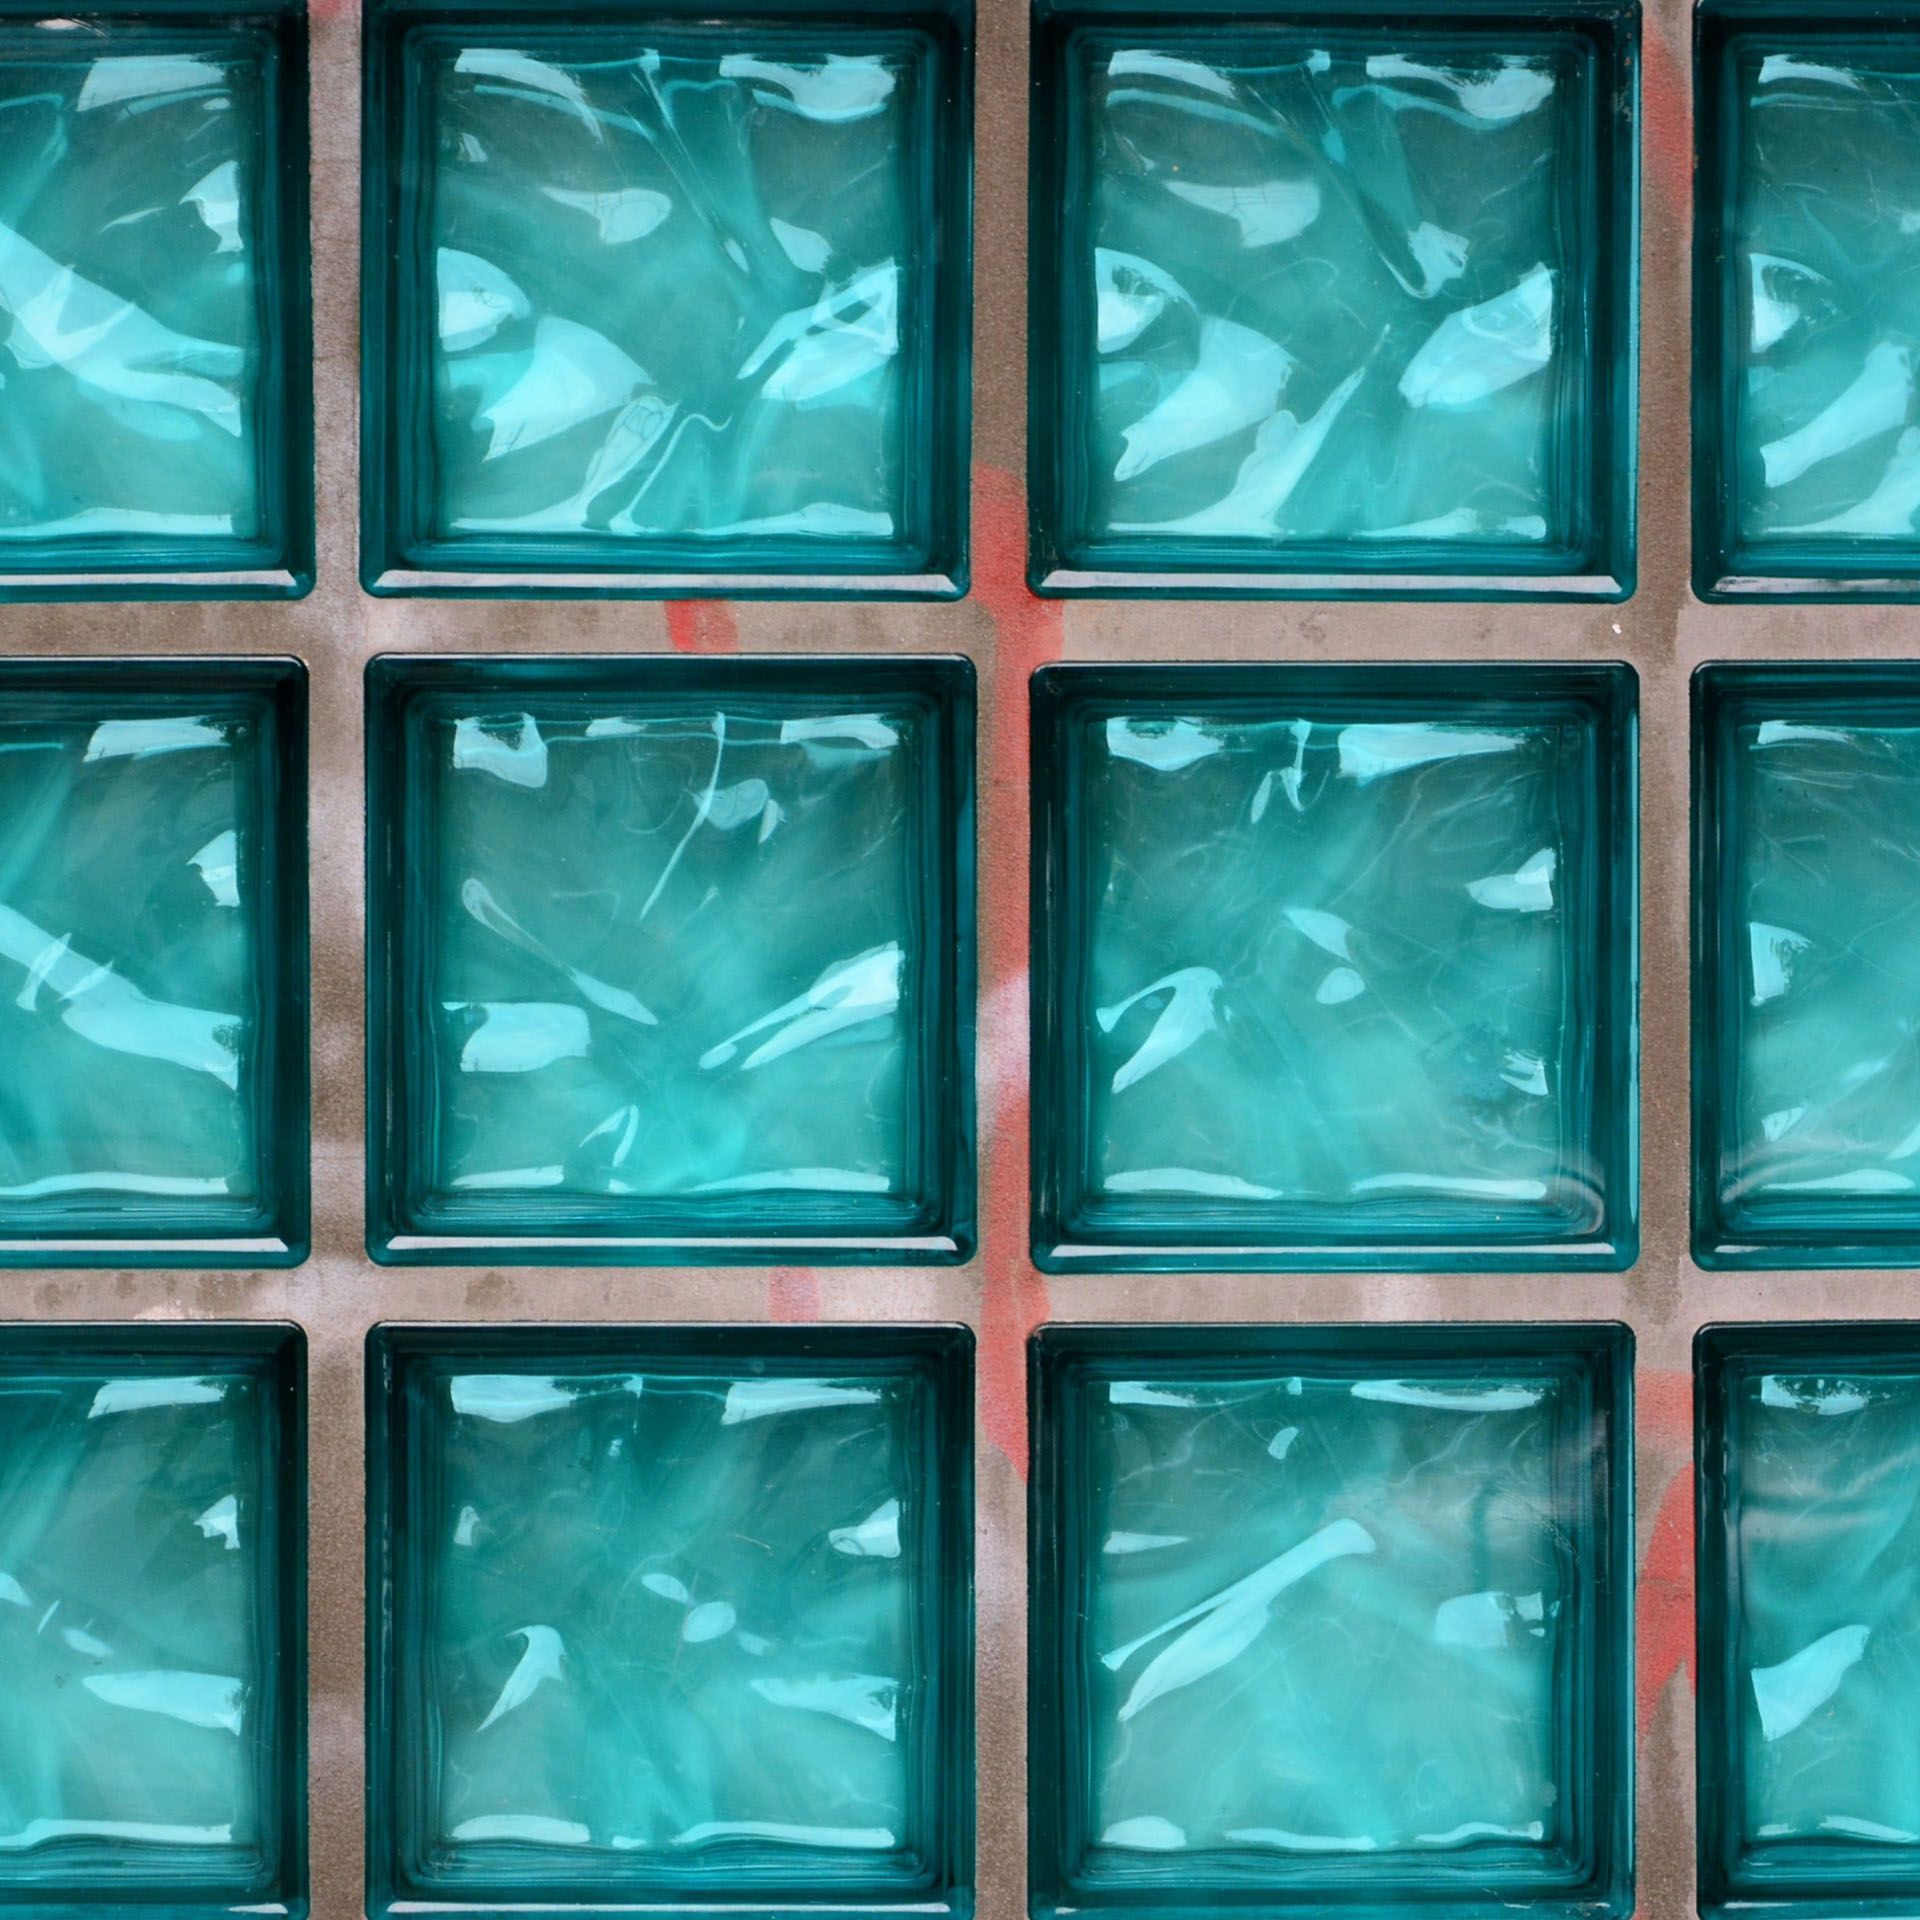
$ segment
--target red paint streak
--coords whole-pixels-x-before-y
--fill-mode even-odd
[[[666,615],[670,647],[677,653],[728,653],[738,651],[739,641],[737,618],[731,605],[723,600],[684,600],[666,602]]]
[[[986,1158],[982,1213],[983,1281],[980,1388],[983,1421],[988,1437],[1024,1480],[1029,1460],[1025,1380],[1026,1337],[1050,1315],[1048,1292],[1029,1255],[1028,955],[1029,794],[1028,681],[1035,667],[1061,656],[1063,608],[1032,594],[1025,583],[1026,505],[1020,480],[1003,469],[980,464],[974,471],[974,594],[992,622],[980,810],[979,871],[992,879],[982,890],[983,936],[980,1044],[981,1119]]]
[[[771,1270],[768,1278],[767,1307],[769,1318],[776,1322],[800,1322],[818,1320],[821,1303],[821,1288],[818,1272],[807,1268],[776,1267]]]
[[[1669,210],[1684,216],[1691,204],[1693,162],[1691,116],[1686,66],[1659,26],[1650,17],[1643,36],[1642,96],[1646,176]]]
[[[1690,1462],[1682,1466],[1666,1490],[1655,1519],[1637,1594],[1636,1695],[1640,1738],[1650,1734],[1660,1702],[1670,1682],[1683,1671],[1694,1677],[1694,1484]]]
[[[1636,1417],[1641,1431],[1664,1443],[1691,1452],[1693,1416],[1691,1376],[1684,1372],[1661,1370],[1641,1372],[1635,1382]]]

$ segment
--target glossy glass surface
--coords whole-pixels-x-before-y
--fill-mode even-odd
[[[1920,1135],[1911,1090],[1920,1059],[1910,1008],[1920,970],[1912,945],[1920,914],[1913,878],[1920,858],[1920,671],[1911,666],[1800,664],[1706,667],[1694,679],[1695,823],[1694,1243],[1705,1265],[1791,1266],[1920,1264]]]
[[[1066,667],[1036,676],[1035,1248],[1043,1266],[1070,1268],[1627,1265],[1636,1247],[1634,677],[1628,668]]]
[[[370,1344],[371,1587],[378,1600],[370,1729],[370,1910],[808,1908],[968,1912],[972,1898],[972,1337],[965,1329],[598,1328],[376,1329]]]
[[[961,659],[678,662],[656,658],[585,662],[377,661],[369,679],[375,821],[374,1245],[380,1258],[464,1258],[483,1245],[511,1258],[902,1260],[959,1258],[971,1238],[971,666]]]
[[[1911,1325],[1711,1326],[1696,1341],[1699,1436],[1699,1881],[1702,1910],[1806,1916],[1905,1911],[1920,1898],[1920,1689],[1915,1679],[1920,1623],[1913,1573],[1920,1478],[1920,1341]]]
[[[1339,6],[1264,12],[1223,25],[1128,5],[1056,7],[1042,0],[1033,215],[1035,585],[1045,589],[1449,593],[1619,596],[1631,588],[1634,221],[1632,115],[1637,12],[1609,5],[1532,14],[1416,8],[1383,25]]]
[[[1102,1906],[1137,1911],[1545,1912],[1625,1915],[1631,1904],[1630,1335],[1624,1327],[1178,1328],[1044,1328],[1033,1344],[1037,1452],[1033,1477],[1032,1906],[1037,1915]]]
[[[296,661],[0,661],[0,1265],[289,1264],[304,1256],[307,1237],[306,671]]]
[[[1914,16],[1900,8],[1807,9],[1709,0],[1697,13],[1696,89],[1700,147],[1695,306],[1696,588],[1709,598],[1747,594],[1911,598],[1920,590],[1920,406],[1916,393],[1920,229],[1909,215],[1920,194],[1920,80],[1908,55]]]
[[[305,1913],[305,1602],[304,1337],[291,1326],[0,1327],[0,1808],[0,1906],[41,1914],[85,1910]]]
[[[963,586],[969,215],[968,19],[958,1],[901,11],[852,5],[697,20],[631,7],[569,25],[502,8],[401,5],[375,8],[370,43],[369,289],[367,585],[509,591],[515,579],[573,590],[683,591],[689,578],[719,589],[958,592]]]
[[[283,2],[233,15],[128,5],[89,14],[83,31],[10,0],[0,8],[0,361],[0,598],[300,593],[312,585],[311,412],[307,307],[305,9]]]

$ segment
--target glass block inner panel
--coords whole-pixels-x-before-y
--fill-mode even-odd
[[[1065,590],[1178,585],[1216,591],[1618,594],[1630,589],[1632,328],[1631,21],[1612,8],[1534,23],[1424,11],[1383,30],[1312,9],[1211,26],[1119,7],[1053,19],[1036,107],[1036,148],[1049,171],[1036,191],[1034,363],[1039,376],[1034,491],[1041,510],[1035,584]]]
[[[1910,15],[1791,10],[1745,4],[1702,6],[1697,22],[1701,155],[1696,308],[1696,579],[1709,598],[1746,593],[1910,597],[1920,589],[1920,405],[1916,399],[1914,270],[1920,266],[1920,232],[1907,214],[1920,196],[1920,79],[1906,55],[1913,25]]]
[[[677,1910],[719,1902],[768,1911],[822,1906],[969,1910],[971,1894],[971,1336],[957,1328],[798,1331],[606,1328],[376,1331],[372,1427],[377,1451],[374,1578],[393,1582],[381,1632],[370,1760],[377,1791],[371,1910],[610,1904]]]
[[[294,1328],[12,1328],[0,1333],[0,1675],[8,1705],[0,1720],[0,1903],[49,1913],[77,1907],[304,1911],[304,1474],[301,1459],[303,1340]]]
[[[592,663],[379,662],[374,673],[376,818],[388,823],[381,914],[389,968],[375,1060],[393,1097],[376,1196],[375,1250],[393,1257],[458,1257],[489,1243],[528,1257],[672,1258],[957,1258],[971,1233],[970,667],[962,660],[683,663],[656,659]]]
[[[1635,1249],[1633,679],[1629,669],[1044,669],[1036,684],[1037,844],[1046,882],[1035,1020],[1038,1257],[1049,1267],[1626,1264]]]
[[[1696,1343],[1700,1405],[1700,1886],[1703,1912],[1738,1910],[1811,1916],[1843,1911],[1894,1911],[1920,1897],[1920,1687],[1915,1680],[1920,1624],[1913,1574],[1920,1475],[1920,1347],[1910,1326],[1708,1327]]]
[[[0,313],[9,328],[0,351],[0,598],[303,592],[311,583],[311,403],[307,393],[304,10],[282,5],[231,18],[108,10],[76,32],[9,4],[0,16]]]
[[[720,586],[959,591],[962,562],[968,212],[963,29],[938,7],[888,18],[878,8],[716,23],[631,13],[577,25],[387,9],[373,57],[391,64],[393,153],[371,155],[397,241],[381,391],[393,464],[368,584],[403,589],[428,571],[507,588],[521,572],[564,586],[666,590],[680,576],[729,576]]]
[[[1911,667],[1709,666],[1695,680],[1698,883],[1696,887],[1695,1248],[1707,1264],[1794,1266],[1907,1264],[1920,1260],[1920,1119],[1910,1092],[1920,1059],[1910,1006],[1920,973],[1911,945],[1916,914],[1915,848],[1920,845],[1920,673]]]
[[[1626,1472],[1630,1338],[1625,1329],[1061,1328],[1037,1336],[1039,1456],[1034,1478],[1034,1912],[1103,1907],[1240,1912],[1286,1907],[1497,1914],[1519,1904],[1582,1914],[1629,1911],[1631,1785]]]
[[[0,1265],[287,1264],[304,1256],[307,1233],[305,670],[294,661],[52,663],[0,662]]]

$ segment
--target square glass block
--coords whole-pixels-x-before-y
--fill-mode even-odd
[[[1920,666],[1799,663],[1705,666],[1693,678],[1694,847],[1693,1234],[1695,1260],[1706,1267],[1795,1267],[1920,1265],[1920,1042],[1912,1007],[1920,985],[1920,884],[1911,849],[1920,843]]]
[[[1103,1908],[1138,1915],[1312,1913],[1623,1916],[1632,1910],[1631,1335],[1627,1327],[1054,1327],[1033,1340],[1031,1911],[1040,1916]]]
[[[1920,297],[1920,228],[1910,216],[1920,197],[1920,77],[1910,56],[1920,11],[1906,5],[1797,6],[1704,0],[1695,14],[1697,160],[1694,321],[1694,577],[1702,598],[1920,598]]]
[[[369,1912],[500,1911],[971,1912],[973,1863],[972,1334],[963,1327],[660,1327],[376,1328],[369,1340],[370,1819]]]
[[[1033,1017],[1034,1258],[1046,1270],[1623,1267],[1637,1252],[1637,679],[1628,666],[1236,666],[1042,668],[1033,689],[1035,937]]]
[[[369,1244],[381,1260],[955,1262],[973,1246],[972,666],[964,658],[646,658],[571,660],[377,659],[368,672],[372,970]]]
[[[263,0],[242,10],[120,0],[59,20],[32,0],[0,2],[0,600],[272,597],[302,595],[313,586],[313,425],[309,296],[307,51],[305,0]]]
[[[305,1807],[306,1580],[305,1337],[292,1325],[143,1324],[0,1327],[0,1832],[0,1910],[50,1916],[96,1913],[303,1915],[307,1910]]]
[[[372,0],[367,17],[362,580],[372,592],[955,596],[965,590],[970,337],[972,0],[828,0],[756,10],[741,0],[701,9],[618,0],[576,16],[468,0]]]
[[[304,1259],[309,1244],[306,761],[307,677],[298,660],[0,660],[0,1266],[286,1266]]]
[[[1920,1902],[1920,1598],[1913,1575],[1920,1544],[1920,1328],[1907,1324],[1709,1326],[1697,1336],[1699,1903],[1702,1914],[1766,1913],[1818,1920],[1825,1916],[1912,1913]]]
[[[1638,6],[1608,0],[1527,7],[1414,0],[1387,21],[1348,1],[1262,6],[1229,17],[1123,0],[1037,0],[1030,256],[1032,583],[1043,592],[1620,599],[1634,586]]]

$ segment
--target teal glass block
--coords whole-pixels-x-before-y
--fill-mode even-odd
[[[297,597],[314,583],[313,448],[309,272],[306,8],[303,0],[265,0],[231,11],[183,0],[109,0],[78,18],[52,18],[31,0],[3,0],[0,16],[0,600]]]
[[[1143,1916],[1303,1913],[1489,1920],[1515,1912],[1622,1920],[1633,1908],[1631,1332],[1623,1326],[1131,1326],[1047,1326],[1032,1341],[1030,1911],[1038,1917],[1099,1910]]]
[[[165,1265],[266,1267],[298,1264],[309,1248],[306,794],[307,678],[298,660],[0,660],[0,1267]]]
[[[1622,1268],[1637,1255],[1637,676],[1623,665],[1049,666],[1034,676],[1033,1257],[1047,1271]]]
[[[1695,12],[1696,195],[1694,229],[1694,588],[1703,599],[1909,600],[1920,596],[1920,345],[1920,300],[1911,287],[1920,263],[1920,234],[1909,214],[1920,193],[1920,82],[1909,53],[1920,14],[1875,0],[1809,9],[1758,0],[1704,0]]]
[[[1260,5],[1226,14],[1133,0],[1035,0],[1031,152],[1029,493],[1032,585],[1043,593],[1618,600],[1635,585],[1638,6],[1621,0],[1483,1],[1468,8],[1414,0],[1384,17],[1349,0]]]
[[[366,21],[362,580],[373,593],[953,597],[965,591],[970,348],[972,0],[737,0],[701,8],[618,0],[566,18],[500,0],[370,0]]]
[[[0,1842],[0,1910],[56,1919],[98,1915],[306,1914],[306,1584],[305,1338],[290,1324],[0,1325]]]
[[[368,671],[370,952],[369,1243],[377,1260],[456,1262],[952,1262],[973,1247],[973,666],[963,658],[647,657],[583,659],[379,658]]]
[[[369,1339],[369,1913],[911,1912],[962,1916],[973,1911],[972,1333],[960,1327],[607,1327],[376,1328]]]
[[[1709,1325],[1695,1339],[1698,1482],[1698,1890],[1702,1915],[1765,1914],[1789,1920],[1910,1914],[1920,1902],[1920,1611],[1913,1571],[1920,1545],[1920,1330],[1911,1324]]]
[[[1920,970],[1910,943],[1920,901],[1908,849],[1920,833],[1920,668],[1910,663],[1707,665],[1694,676],[1693,1257],[1704,1266],[1793,1268],[1920,1265],[1920,1139],[1911,1092],[1920,1057],[1911,1005]]]

